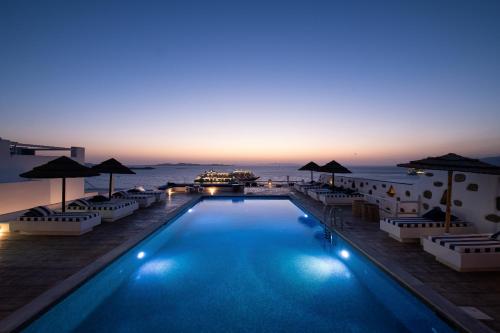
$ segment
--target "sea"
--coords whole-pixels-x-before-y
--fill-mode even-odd
[[[221,166],[199,165],[179,165],[155,166],[154,169],[135,169],[136,175],[114,175],[114,183],[115,189],[126,189],[138,186],[142,186],[148,189],[152,189],[170,182],[177,183],[192,183],[196,176],[203,172],[208,170],[225,171],[232,171],[238,169],[249,170],[259,177],[259,181],[287,181],[287,176],[290,181],[310,180],[310,171],[298,171],[299,165],[277,165],[239,165]],[[409,183],[414,183],[418,178],[418,176],[409,176],[406,169],[392,166],[347,166],[353,173],[344,176],[368,178],[368,179]],[[86,178],[85,183],[86,191],[95,191],[104,192],[108,187],[109,179],[109,175],[101,175],[96,177]],[[319,179],[320,173],[314,172],[314,179]]]

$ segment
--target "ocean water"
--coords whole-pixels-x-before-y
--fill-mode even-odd
[[[450,333],[454,331],[429,308],[334,233],[327,234],[320,223],[289,200],[279,199],[210,198],[199,202],[176,220],[143,241],[82,286],[27,328],[26,332],[214,332],[310,332]]]
[[[235,165],[231,166],[214,167],[210,166],[167,166],[157,167],[151,170],[134,170],[136,175],[114,175],[116,189],[124,189],[139,186],[143,186],[147,188],[154,188],[166,184],[167,182],[184,183],[192,183],[195,177],[204,171],[212,169],[219,171],[232,171],[236,169],[250,170],[263,181],[271,180],[274,181],[286,181],[288,176],[291,181],[310,180],[310,172],[306,171],[298,171],[299,165],[294,166],[286,165]],[[392,166],[348,166],[353,173],[348,176],[388,181],[392,181],[412,183],[417,179],[417,176],[408,176],[405,168],[401,168]],[[108,188],[109,175],[103,175],[86,179],[86,191],[102,191]],[[315,179],[319,179],[320,173],[314,172]]]

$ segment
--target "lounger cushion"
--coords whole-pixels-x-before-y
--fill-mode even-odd
[[[120,198],[124,198],[128,197],[129,194],[127,192],[123,191],[118,191],[114,193],[113,192],[112,197]]]
[[[423,218],[437,222],[444,221],[446,217],[446,213],[442,211],[440,207],[435,207],[421,216],[423,217]],[[455,216],[451,215],[451,221],[455,221],[459,219]]]
[[[76,200],[75,200],[68,205],[70,207],[87,207],[87,208],[91,206],[91,203],[85,199],[78,199]]]
[[[77,213],[79,214],[71,213],[56,213],[51,215],[38,217],[22,216],[18,217],[17,221],[31,221],[35,222],[38,221],[43,222],[41,221],[56,222],[79,222],[94,218],[99,216],[99,213]]]
[[[70,209],[75,210],[86,210],[107,211],[111,211],[120,209],[131,206],[133,203],[133,201],[124,201],[122,202],[106,202],[101,204],[97,203],[96,204],[87,206],[79,205],[70,206]]]
[[[54,211],[44,206],[40,206],[32,208],[23,214],[23,216],[28,217],[41,217],[48,216],[55,213],[54,212]]]
[[[490,236],[492,237],[489,238],[496,240],[500,240],[500,231],[497,232]]]
[[[487,234],[476,234],[474,235],[446,236],[430,236],[428,239],[431,241],[449,249],[461,253],[485,253],[500,252],[500,241],[492,240],[491,235]]]
[[[97,195],[87,200],[90,202],[95,203],[107,202],[111,200],[107,197],[102,195]]]
[[[443,228],[446,224],[442,221],[437,222],[429,219],[425,219],[421,217],[404,217],[402,218],[384,218],[385,222],[395,225],[402,228]],[[468,227],[469,223],[461,221],[455,221],[450,224],[453,227]]]

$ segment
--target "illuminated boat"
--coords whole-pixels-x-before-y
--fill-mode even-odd
[[[421,169],[410,168],[407,170],[407,174],[412,176],[424,174],[425,172],[425,171]]]
[[[254,175],[251,171],[247,170],[235,170],[232,172],[222,172],[211,170],[202,173],[195,178],[194,182],[200,184],[232,184],[253,182],[260,178]]]

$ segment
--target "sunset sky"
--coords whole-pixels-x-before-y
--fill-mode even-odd
[[[4,1],[0,5],[0,137],[21,142],[68,146],[84,146],[90,162],[113,156],[130,163],[185,162],[300,162],[314,160],[325,162],[333,158],[347,164],[390,164],[450,151],[471,156],[500,155],[500,1],[297,1]]]

